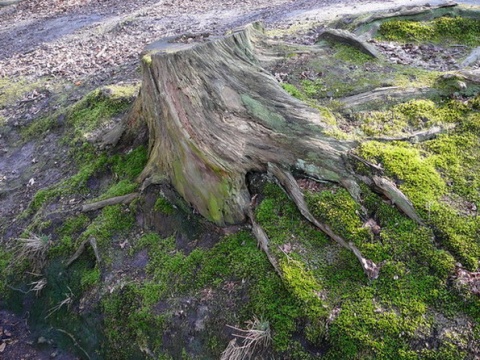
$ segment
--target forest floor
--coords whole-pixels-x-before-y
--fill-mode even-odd
[[[139,56],[146,45],[162,37],[191,33],[224,34],[227,30],[258,20],[265,22],[267,29],[283,29],[291,41],[308,44],[315,40],[317,34],[307,25],[342,15],[422,4],[426,1],[382,0],[302,0],[298,1],[278,0],[224,0],[220,1],[198,0],[127,0],[70,0],[66,1],[32,0],[0,9],[0,246],[21,235],[25,226],[17,218],[28,206],[37,191],[68,177],[74,171],[73,162],[69,159],[67,146],[61,142],[59,136],[49,132],[33,136],[22,131],[40,117],[79,101],[88,91],[111,84],[140,82]],[[0,359],[75,359],[74,355],[60,352],[39,338],[31,339],[25,319],[0,309],[0,338],[4,347],[0,346]],[[65,200],[73,206],[82,200],[73,198]],[[65,120],[60,116],[57,121],[60,128]]]

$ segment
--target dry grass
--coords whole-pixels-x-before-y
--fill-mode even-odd
[[[23,261],[28,260],[32,265],[32,271],[36,273],[40,272],[46,264],[46,261],[48,250],[51,244],[50,238],[47,236],[39,236],[31,232],[29,238],[18,238],[18,246],[16,256],[19,261]]]
[[[71,289],[68,287],[69,292],[64,294],[65,295],[65,299],[60,302],[56,305],[50,309],[49,309],[48,313],[45,317],[45,319],[46,319],[59,310],[64,306],[65,306],[69,307],[73,301],[74,295]]]
[[[267,348],[271,342],[271,336],[269,324],[268,322],[259,320],[258,318],[254,318],[254,321],[247,321],[247,329],[241,329],[236,327],[228,326],[238,332],[233,334],[235,338],[231,340],[227,347],[222,353],[221,360],[240,360],[251,359],[254,354]]]
[[[47,282],[46,278],[41,278],[40,280],[34,281],[29,284],[31,286],[28,292],[35,292],[35,294],[37,297],[39,296],[41,291],[44,289],[47,284]]]

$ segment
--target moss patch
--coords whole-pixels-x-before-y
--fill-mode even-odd
[[[453,43],[460,43],[475,46],[480,44],[480,20],[460,17],[448,17],[444,16],[427,22],[421,22],[405,20],[393,20],[384,22],[380,25],[379,34],[386,40],[407,42],[422,42]]]
[[[421,212],[423,218],[428,220],[438,232],[438,237],[446,248],[454,253],[463,264],[473,269],[477,268],[480,255],[480,246],[478,242],[478,232],[480,228],[480,224],[477,217],[468,216],[468,207],[479,202],[479,179],[480,159],[475,149],[480,139],[478,126],[479,116],[474,107],[475,99],[468,103],[450,103],[446,108],[447,113],[439,116],[445,120],[455,122],[457,126],[454,131],[440,136],[433,140],[416,145],[401,143],[384,144],[373,142],[362,144],[359,152],[366,158],[381,164],[386,170],[388,175],[396,179],[400,187],[409,197]],[[435,116],[436,111],[427,111],[427,116],[431,115]],[[451,110],[459,107],[461,112]]]

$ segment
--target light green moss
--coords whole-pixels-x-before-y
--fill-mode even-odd
[[[366,54],[351,46],[343,44],[338,43],[334,45],[335,54],[334,56],[336,59],[352,63],[360,65],[363,65],[370,61],[374,60],[372,57]]]
[[[394,20],[383,22],[380,27],[379,33],[384,39],[389,40],[407,42],[405,41],[421,42],[432,41],[440,43],[460,43],[474,46],[480,44],[480,20],[460,17],[448,17],[444,16],[428,22],[421,22],[405,20]]]
[[[109,120],[114,116],[125,112],[130,106],[134,99],[134,94],[136,94],[137,88],[133,86],[111,86],[95,90],[85,96],[84,98],[67,110],[67,125],[72,128],[74,140],[83,140],[91,132],[98,128],[104,123]]]
[[[120,205],[114,205],[103,208],[99,216],[96,217],[79,238],[79,242],[91,237],[95,238],[99,247],[103,250],[110,248],[111,241],[114,235],[125,234],[131,229],[134,224],[134,215],[129,211],[125,209]]]
[[[298,99],[303,100],[306,98],[304,94],[295,86],[291,84],[287,83],[282,83],[281,85],[283,89],[289,93],[289,94]]]
[[[413,100],[393,106],[387,110],[383,111],[365,111],[358,113],[355,117],[361,124],[361,128],[364,134],[368,136],[395,135],[409,134],[415,131],[447,123],[454,123],[459,121],[467,113],[467,108],[458,102],[452,101],[438,105],[431,100],[425,99]]]
[[[17,78],[13,79],[8,77],[2,77],[0,80],[0,108],[1,108],[16,101],[20,100],[23,95],[41,86],[42,82],[40,81],[35,81],[33,82],[28,79],[24,78]]]

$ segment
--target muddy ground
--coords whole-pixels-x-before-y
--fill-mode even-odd
[[[70,104],[81,98],[86,92],[99,86],[121,82],[134,82],[139,80],[139,55],[144,47],[158,38],[185,33],[205,32],[218,34],[253,21],[263,20],[268,28],[302,28],[301,24],[350,13],[392,8],[402,5],[413,5],[425,3],[425,1],[375,0],[303,0],[299,1],[277,0],[240,1],[176,0],[131,0],[127,1],[109,0],[33,0],[0,8],[0,96],[4,95],[5,101],[0,104],[0,244],[4,245],[24,231],[22,222],[15,219],[27,206],[35,192],[68,176],[73,170],[66,149],[52,133],[41,134],[37,140],[25,141],[21,134],[21,129],[58,107]],[[28,314],[17,316],[0,309],[0,334],[1,340],[0,359],[74,359],[75,356],[63,353],[41,339],[32,337],[27,326]],[[18,93],[5,95],[6,82],[18,83]],[[303,31],[295,40],[308,42],[309,31]],[[62,118],[58,118],[58,126],[62,127]]]

